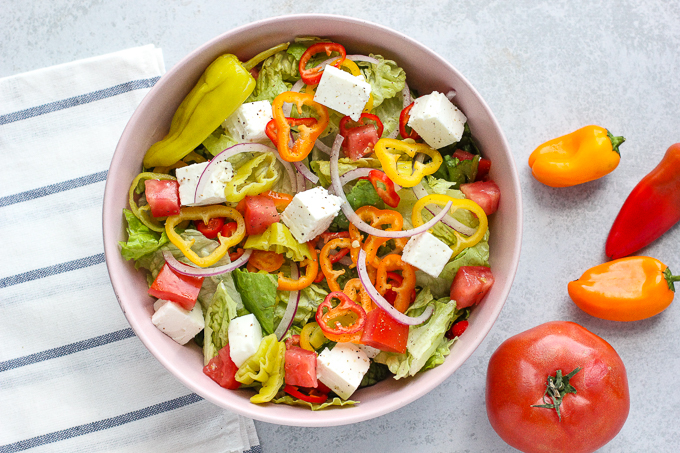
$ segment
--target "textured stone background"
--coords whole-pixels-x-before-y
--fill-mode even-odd
[[[488,358],[505,338],[549,320],[572,320],[601,336],[613,345],[627,366],[631,393],[631,413],[621,433],[600,451],[608,452],[673,451],[680,437],[676,414],[680,399],[676,390],[680,361],[680,309],[677,302],[660,315],[644,321],[624,324],[599,320],[582,313],[570,302],[565,285],[586,269],[605,260],[604,243],[613,220],[627,195],[639,180],[656,165],[669,145],[680,140],[680,3],[662,0],[589,2],[585,1],[421,1],[389,2],[385,0],[329,2],[303,0],[279,2],[192,1],[40,1],[0,0],[3,22],[0,33],[0,77],[149,43],[162,47],[168,69],[200,44],[238,25],[276,15],[309,12],[343,14],[373,21],[408,34],[442,55],[471,81],[488,103],[503,128],[519,168],[524,204],[523,250],[514,286],[496,325],[472,357],[446,382],[419,400],[391,414],[356,425],[318,429],[295,428],[256,422],[264,452],[311,451],[357,452],[376,451],[506,452],[512,450],[492,431],[484,409],[484,382]],[[588,124],[599,124],[627,138],[620,167],[606,178],[571,188],[553,189],[534,181],[525,161],[538,144]],[[655,257],[680,272],[680,229],[678,225],[642,253]]]

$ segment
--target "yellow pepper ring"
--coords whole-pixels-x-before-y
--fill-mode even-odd
[[[423,143],[416,143],[394,139],[386,138],[381,138],[374,146],[374,150],[377,156],[380,161],[384,171],[391,180],[403,187],[413,187],[420,183],[423,177],[435,173],[443,163],[443,159],[440,153],[436,150]],[[412,162],[413,170],[411,174],[406,174],[399,171],[400,164],[399,159],[404,153],[413,159],[418,154],[424,154],[431,158],[431,161],[426,164],[416,160]]]
[[[150,229],[157,232],[162,232],[164,228],[160,223],[156,222],[149,212],[150,208],[146,206],[139,207],[133,198],[137,187],[142,180],[176,180],[176,178],[167,174],[148,172],[142,172],[133,181],[129,190],[129,197],[128,201],[130,209],[137,218],[146,226]]]
[[[445,206],[448,202],[452,202],[453,204],[450,210],[451,214],[459,209],[467,209],[476,215],[479,220],[479,225],[475,233],[470,236],[466,237],[455,231],[453,232],[457,240],[455,246],[452,247],[454,257],[460,253],[463,249],[476,245],[484,236],[488,228],[488,220],[484,211],[478,204],[471,200],[467,199],[458,199],[442,194],[431,194],[422,198],[414,205],[412,213],[412,224],[416,227],[423,225],[425,222],[422,216],[422,210],[429,204],[436,204],[440,206]]]
[[[182,208],[179,215],[169,216],[166,221],[165,230],[168,237],[171,242],[182,251],[185,257],[197,265],[203,267],[211,266],[221,259],[227,253],[229,248],[239,243],[245,235],[245,223],[242,215],[233,208],[221,205],[213,205],[202,207],[186,207]],[[201,220],[206,224],[213,218],[219,218],[224,217],[237,222],[237,230],[229,237],[224,237],[218,232],[218,239],[220,244],[212,253],[205,257],[200,257],[191,248],[195,241],[194,239],[187,241],[182,238],[175,230],[175,226],[181,222],[187,220]]]
[[[316,322],[310,322],[304,326],[300,333],[300,346],[304,349],[311,351],[314,351],[320,347],[324,343],[326,339],[324,335],[322,330]]]

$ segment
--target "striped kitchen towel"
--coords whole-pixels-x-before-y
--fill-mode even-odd
[[[103,192],[108,168],[116,143],[136,106],[165,71],[161,50],[149,45],[0,79],[0,332],[0,452],[37,451],[62,452],[128,451],[199,452],[261,452],[253,422],[215,406],[183,387],[143,346],[127,323],[111,287],[104,260],[101,220]]]

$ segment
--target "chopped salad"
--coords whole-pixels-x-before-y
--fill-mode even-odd
[[[129,209],[124,209],[128,239],[120,244],[123,258],[134,260],[136,268],[146,270],[150,295],[156,299],[151,323],[179,344],[195,343],[204,349],[204,373],[225,389],[252,388],[252,403],[278,403],[321,408],[356,404],[354,391],[388,378],[403,379],[444,363],[454,340],[464,333],[471,310],[487,293],[495,281],[488,263],[488,216],[497,210],[501,192],[489,175],[490,161],[482,157],[463,114],[452,101],[456,93],[449,87],[429,93],[416,93],[398,63],[378,55],[348,55],[343,45],[318,38],[300,38],[267,50],[245,62],[228,53],[211,63],[175,113],[167,135],[147,150],[142,170],[129,187]]]

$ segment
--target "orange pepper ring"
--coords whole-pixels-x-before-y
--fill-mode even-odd
[[[278,290],[287,291],[299,291],[311,285],[314,281],[318,273],[318,260],[316,250],[311,243],[307,243],[311,256],[300,263],[300,266],[306,268],[305,275],[296,280],[287,277],[281,272],[277,275],[278,279]]]
[[[332,292],[341,291],[341,289],[337,281],[338,278],[345,273],[345,269],[337,270],[337,271],[333,269],[333,263],[332,263],[329,255],[331,250],[347,248],[349,249],[351,245],[351,238],[337,238],[330,241],[322,248],[319,258],[321,269],[327,280],[329,288]]]
[[[313,148],[316,140],[327,127],[329,119],[328,111],[326,107],[315,102],[313,93],[303,93],[287,91],[278,95],[272,103],[273,120],[275,121],[277,134],[277,148],[281,157],[288,162],[294,162],[301,161],[306,158]],[[283,103],[288,102],[295,104],[300,113],[303,105],[307,105],[315,111],[319,117],[316,124],[312,126],[307,126],[302,124],[298,126],[298,138],[294,143],[292,149],[289,147],[290,131],[291,127],[286,118],[283,112]]]
[[[402,313],[406,311],[411,303],[411,299],[412,291],[415,287],[416,282],[415,269],[409,264],[404,262],[399,254],[389,254],[381,260],[377,270],[376,288],[381,295],[385,294],[387,290],[391,289],[397,293],[397,296],[394,303],[394,307]],[[387,272],[396,270],[401,270],[403,279],[402,283],[398,287],[387,282],[388,279]]]

